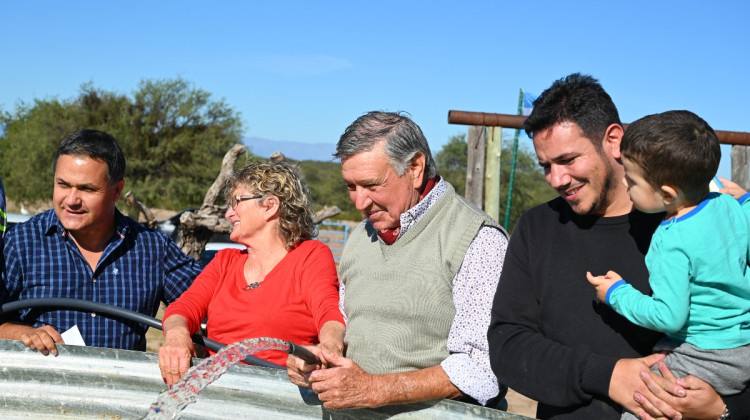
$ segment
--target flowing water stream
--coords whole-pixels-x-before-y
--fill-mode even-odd
[[[266,350],[276,350],[289,351],[290,347],[289,342],[273,338],[252,338],[226,346],[215,354],[188,370],[184,376],[171,388],[160,393],[156,402],[150,408],[144,419],[176,419],[187,406],[195,402],[203,389],[216,380],[231,367],[240,362],[247,356]]]

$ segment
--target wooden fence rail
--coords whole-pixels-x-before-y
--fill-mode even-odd
[[[526,116],[515,115],[464,111],[450,110],[448,116],[448,123],[453,124],[484,126],[498,126],[508,128],[521,129]],[[715,130],[720,143],[725,144],[750,146],[750,132],[740,132]],[[623,124],[624,128],[627,128],[628,124]]]
[[[731,158],[731,179],[747,190],[750,190],[750,173],[749,169],[750,153],[750,132],[742,132],[715,130],[720,143],[732,145]],[[448,114],[448,123],[473,126],[498,127],[521,129],[527,116],[505,114],[450,110]],[[629,124],[623,124],[625,129]],[[473,174],[475,180],[478,174]],[[467,178],[467,192],[468,190],[468,176]]]

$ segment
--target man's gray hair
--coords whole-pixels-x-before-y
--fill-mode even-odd
[[[345,131],[338,142],[333,156],[342,160],[362,152],[371,151],[378,142],[385,140],[385,152],[391,165],[398,176],[402,176],[410,165],[417,152],[421,152],[425,157],[425,173],[428,179],[438,176],[438,170],[426,139],[419,126],[401,112],[371,111],[355,120]]]

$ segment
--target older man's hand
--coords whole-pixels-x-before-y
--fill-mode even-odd
[[[352,360],[330,351],[323,349],[322,356],[328,364],[328,368],[313,371],[309,373],[308,378],[313,390],[317,393],[320,400],[324,403],[324,407],[330,409],[346,409],[376,407],[381,405],[379,396],[382,392],[378,384],[377,377],[366,372]]]

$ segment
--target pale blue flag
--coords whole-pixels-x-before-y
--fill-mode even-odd
[[[536,96],[531,94],[524,91],[523,96],[522,115],[525,116],[529,116],[533,108],[533,104],[534,102],[537,98]]]

